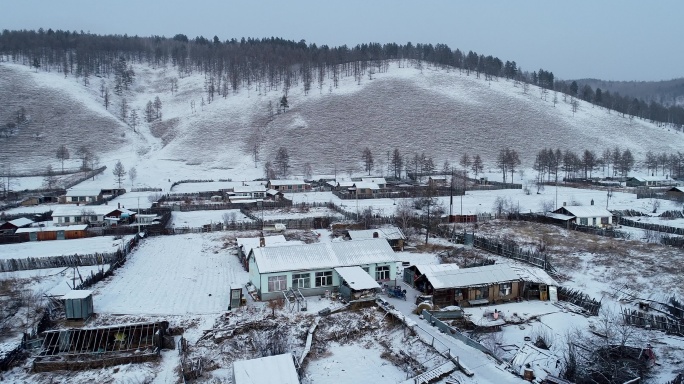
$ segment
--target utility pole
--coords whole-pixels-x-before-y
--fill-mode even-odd
[[[428,196],[427,205],[427,213],[426,232],[426,238],[425,243],[428,244],[429,239],[430,219],[430,208],[431,196]]]

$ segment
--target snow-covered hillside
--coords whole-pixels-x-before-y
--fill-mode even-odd
[[[301,173],[301,164],[311,162],[314,172],[360,169],[361,151],[366,146],[372,149],[378,166],[386,162],[387,152],[397,148],[406,155],[423,152],[434,159],[439,168],[445,159],[455,163],[462,153],[480,154],[486,164],[493,167],[498,150],[508,145],[520,152],[524,167],[530,167],[538,149],[549,147],[574,150],[593,149],[599,153],[605,148],[630,148],[639,162],[647,150],[674,152],[684,144],[684,134],[580,102],[576,114],[561,93],[555,106],[553,91],[542,100],[538,87],[531,86],[525,94],[522,87],[504,79],[489,81],[457,71],[426,67],[420,69],[392,63],[388,72],[362,78],[360,84],[351,77],[341,78],[337,89],[330,78],[305,95],[301,83],[288,92],[289,110],[268,120],[269,101],[275,110],[283,89],[265,91],[254,86],[207,103],[204,74],[196,74],[178,79],[178,92],[170,93],[170,79],[179,75],[173,67],[157,68],[135,65],[136,78],[132,88],[121,96],[112,95],[112,104],[106,111],[100,92],[100,78],[92,76],[88,87],[81,79],[56,73],[36,72],[30,68],[5,62],[0,65],[0,102],[4,106],[0,112],[0,121],[9,120],[18,107],[25,106],[31,121],[13,136],[0,138],[3,149],[0,162],[11,162],[15,168],[44,169],[47,164],[59,165],[54,153],[59,145],[66,144],[73,152],[82,144],[89,146],[110,169],[118,158],[128,167],[137,166],[139,178],[152,185],[189,175],[200,177],[210,174],[243,179],[262,175],[261,162],[255,169],[249,142],[257,127],[263,136],[260,161],[272,158],[279,146],[288,148],[295,173]],[[119,106],[123,96],[140,117],[141,125],[135,131],[120,120]],[[145,104],[158,96],[162,102],[163,121],[147,124],[143,119]],[[104,79],[109,89],[113,91],[113,77]]]

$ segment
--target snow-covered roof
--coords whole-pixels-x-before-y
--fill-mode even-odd
[[[377,190],[381,188],[376,183],[370,182],[362,182],[364,181],[358,182],[354,182],[353,187],[355,187],[358,189],[366,189]]]
[[[675,191],[684,193],[684,187],[683,187],[676,186],[671,188],[667,191]]]
[[[448,271],[452,271],[460,269],[457,264],[450,263],[448,264],[430,264],[414,265],[415,268],[423,274],[427,272],[435,272]]]
[[[270,185],[300,185],[309,184],[301,180],[269,180]]]
[[[84,299],[92,295],[92,291],[88,290],[70,290],[62,296],[62,299]]]
[[[23,218],[18,218],[7,222],[17,227],[21,227],[32,224],[34,222],[33,221],[27,218],[25,218],[21,217]]]
[[[353,266],[349,267],[341,267],[335,268],[335,271],[346,281],[350,288],[357,290],[380,288],[380,285],[365,271],[361,267],[357,266]]]
[[[632,179],[643,182],[648,182],[646,181],[654,182],[671,181],[671,179],[666,178],[662,176],[635,176],[629,178]]]
[[[76,197],[85,196],[97,196],[101,193],[101,189],[70,189],[66,191],[66,195],[67,197],[78,196]]]
[[[553,213],[560,213],[559,210],[564,209],[572,215],[579,218],[607,217],[613,216],[611,215],[613,214],[604,208],[594,205],[588,206],[566,206],[558,209]]]
[[[439,271],[429,271],[424,273],[424,275],[432,285],[434,289],[455,288],[478,286],[484,286],[493,284],[520,280],[518,275],[508,264],[495,264],[486,266],[469,268]]]
[[[53,217],[75,216],[90,215],[106,215],[118,210],[123,214],[127,214],[131,215],[136,213],[135,212],[122,208],[117,208],[113,206],[105,205],[84,205],[80,206],[68,205],[59,205],[54,210],[52,214]]]
[[[299,384],[299,378],[294,363],[293,356],[289,353],[277,355],[248,360],[239,360],[233,362],[233,375],[235,384],[272,384],[276,383],[283,384]]]
[[[362,177],[361,180],[363,182],[369,182],[377,184],[387,184],[386,179],[383,177]]]
[[[349,235],[352,240],[359,240],[376,238],[373,234],[377,233],[377,238],[382,238],[391,240],[406,239],[404,235],[399,228],[393,226],[391,227],[384,227],[375,229],[361,230],[348,230]]]
[[[398,260],[394,252],[386,240],[382,239],[369,239],[365,240],[348,241],[287,246],[281,246],[253,248],[252,253],[260,273],[268,273],[288,271],[324,269],[348,266],[356,266],[375,263],[382,263],[397,262]]]
[[[278,191],[273,189],[269,189],[265,192],[269,195],[273,196],[279,194],[277,193],[281,193]]]
[[[342,180],[344,181],[338,181],[336,185],[341,188],[346,188],[353,187],[355,183],[354,181],[348,181]]]
[[[237,193],[258,192],[265,192],[268,190],[262,185],[247,185],[245,186],[236,186],[233,188],[233,192]]]
[[[259,247],[260,243],[260,237],[254,237],[252,238],[238,238],[236,239],[238,247],[242,247],[245,254],[248,255],[253,248]],[[287,241],[283,235],[275,235],[271,236],[264,236],[265,246],[270,246],[281,245],[287,243]],[[294,244],[301,244],[299,241]]]
[[[447,178],[446,176],[442,175],[434,175],[429,177],[430,180],[446,180]]]
[[[517,273],[521,280],[528,282],[541,284],[545,284],[551,286],[559,286],[558,282],[557,282],[545,271],[543,269],[531,266],[521,265],[515,264],[517,265],[510,265],[513,270]]]
[[[571,216],[558,213],[548,212],[550,213],[546,213],[546,216],[551,218],[560,220],[564,220],[564,221],[572,219],[575,216]]]
[[[79,225],[59,226],[40,227],[20,228],[14,233],[22,233],[43,232],[48,232],[67,231],[84,230],[87,228],[87,224],[83,224]]]

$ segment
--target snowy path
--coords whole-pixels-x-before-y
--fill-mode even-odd
[[[97,312],[120,314],[147,314],[170,315],[219,313],[226,310],[229,300],[229,288],[232,283],[245,284],[248,279],[248,275],[239,263],[237,257],[222,247],[222,235],[211,233],[160,237],[146,239],[136,251],[132,253],[125,265],[110,279],[97,285],[94,299]]]

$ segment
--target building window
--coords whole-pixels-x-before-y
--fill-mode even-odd
[[[270,292],[283,291],[287,289],[287,282],[286,277],[285,275],[282,275],[278,276],[269,276],[268,279],[268,291]]]
[[[70,222],[70,218],[68,217],[64,217],[64,223],[68,223]]]
[[[292,277],[292,288],[294,289],[305,288],[309,288],[311,287],[310,282],[310,274],[308,273],[303,273],[301,274],[293,274]]]
[[[597,219],[596,218],[592,218],[592,225],[595,226],[596,226],[597,222]]]
[[[601,220],[601,224],[605,225],[609,224],[609,218],[607,217],[602,217]]]
[[[329,286],[333,284],[332,279],[332,271],[328,271],[324,272],[316,272],[315,275],[315,279],[316,287],[327,286]]]
[[[588,224],[588,219],[586,218],[580,218],[580,225],[582,225],[587,226]]]
[[[390,267],[388,266],[377,266],[375,273],[377,282],[378,281],[389,280],[390,278]]]
[[[80,216],[76,216],[75,218],[74,216],[74,222],[81,222],[81,218]]]
[[[98,221],[98,217],[96,216],[90,216],[90,221],[92,222],[94,222]]]
[[[499,296],[507,296],[511,294],[512,292],[512,283],[501,283],[503,284],[499,284]]]
[[[478,288],[475,288],[475,299],[484,299],[488,298],[489,294],[489,288],[487,287],[482,287]]]
[[[361,267],[366,273],[370,275],[369,271],[369,267]]]
[[[288,185],[287,188],[289,190],[293,189],[292,188],[292,185]]]

